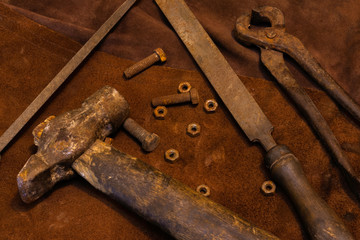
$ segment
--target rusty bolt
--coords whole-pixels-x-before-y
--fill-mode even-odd
[[[179,158],[179,152],[177,150],[173,149],[168,149],[165,153],[165,158],[168,162],[173,163]]]
[[[142,147],[144,151],[150,152],[154,150],[159,144],[160,140],[160,138],[157,134],[153,133],[151,133],[146,130],[141,126],[134,120],[132,118],[128,118],[124,121],[123,125],[124,129],[126,129],[128,132],[142,143]]]
[[[163,106],[176,104],[181,103],[191,102],[193,104],[198,104],[199,102],[199,98],[198,91],[194,88],[193,88],[188,92],[182,93],[165,96],[154,98],[152,99],[152,103],[153,107],[155,107],[161,105]]]
[[[165,117],[167,113],[167,108],[164,106],[157,106],[154,110],[154,115],[156,119],[158,119],[163,120]]]
[[[210,189],[207,185],[201,184],[203,185],[199,185],[196,190],[198,192],[204,196],[206,197],[210,196]]]
[[[191,90],[191,86],[189,82],[181,82],[178,87],[178,89],[179,93],[183,93],[188,92]]]
[[[210,113],[211,112],[215,112],[215,111],[217,108],[218,107],[218,103],[213,99],[209,99],[205,101],[204,106],[205,111]]]
[[[158,48],[154,50],[154,53],[147,57],[143,59],[126,69],[124,72],[125,77],[128,79],[142,71],[149,67],[155,63],[159,61],[161,62],[165,62],[167,58],[165,52],[160,48]]]
[[[195,137],[200,135],[200,132],[201,128],[199,124],[195,123],[190,123],[187,127],[187,134],[192,137]]]
[[[274,194],[276,190],[276,186],[274,182],[270,181],[264,181],[264,182],[261,187],[261,192],[265,195],[267,196],[272,195]]]

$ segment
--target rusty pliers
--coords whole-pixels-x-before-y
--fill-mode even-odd
[[[285,32],[284,15],[280,10],[274,7],[266,6],[255,9],[249,14],[244,14],[237,19],[235,37],[240,41],[247,44],[253,44],[259,47],[261,51],[261,60],[281,86],[294,101],[302,111],[309,121],[309,122],[327,147],[344,174],[353,192],[360,200],[360,180],[356,175],[341,147],[327,123],[313,102],[302,87],[298,84],[285,64],[283,56],[283,52],[287,54],[297,61],[331,97],[350,113],[360,123],[360,107],[355,102],[334,80],[320,65],[305,48],[299,39]],[[262,27],[250,28],[250,21],[270,22],[271,27],[261,28]]]

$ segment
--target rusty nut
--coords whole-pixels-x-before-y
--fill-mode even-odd
[[[199,185],[196,190],[198,192],[204,196],[206,197],[210,196],[210,189],[207,185],[201,184],[203,185]]]
[[[206,112],[215,112],[216,108],[217,110],[218,104],[214,99],[209,99],[207,100],[206,100],[204,104],[204,108]]]
[[[177,150],[173,149],[168,149],[165,153],[165,160],[166,160],[171,163],[175,162],[179,157],[179,152]]]
[[[261,191],[265,196],[269,196],[274,194],[276,190],[276,186],[274,182],[270,181],[264,181],[264,182],[261,187]]]
[[[200,132],[201,128],[199,124],[195,123],[190,123],[187,127],[187,134],[192,137],[195,137],[200,135]]]
[[[178,87],[179,94],[180,93],[182,93],[189,92],[191,88],[191,86],[189,82],[181,82]]]
[[[164,106],[157,106],[154,110],[154,115],[156,119],[161,119],[162,121],[165,117],[167,113],[167,108]]]

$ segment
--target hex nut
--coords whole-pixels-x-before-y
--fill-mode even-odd
[[[204,196],[206,197],[210,196],[210,189],[207,185],[201,184],[203,185],[199,185],[196,190],[198,192]]]
[[[171,163],[174,163],[179,157],[179,152],[175,149],[168,149],[165,153],[165,160],[166,160]]]
[[[157,106],[154,110],[154,115],[156,119],[158,119],[163,120],[165,117],[167,113],[167,108],[164,106]]]
[[[215,100],[216,99],[209,99],[205,101],[204,106],[205,111],[210,113],[211,112],[215,112],[216,108],[217,110],[218,104]]]
[[[187,127],[187,134],[192,137],[195,137],[200,135],[200,132],[201,128],[199,124],[197,123],[190,123]]]
[[[261,187],[261,192],[266,196],[270,196],[274,194],[276,190],[276,186],[275,183],[269,180],[270,181],[264,181]]]
[[[178,92],[181,93],[189,92],[191,88],[191,86],[189,82],[181,82],[178,87]]]

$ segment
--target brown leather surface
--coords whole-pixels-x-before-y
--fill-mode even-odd
[[[130,102],[131,116],[148,130],[161,136],[161,144],[153,153],[145,154],[138,143],[122,130],[117,133],[113,145],[120,150],[137,157],[195,189],[199,184],[207,184],[211,189],[210,199],[224,205],[255,225],[273,233],[282,239],[308,239],[290,202],[280,188],[274,196],[266,197],[261,194],[259,189],[263,181],[270,179],[263,162],[264,153],[260,146],[250,144],[206,80],[198,72],[155,66],[130,80],[123,80],[122,71],[134,62],[97,51],[66,83],[50,100],[4,152],[0,161],[0,239],[172,239],[167,234],[145,221],[129,210],[100,193],[79,177],[59,185],[51,192],[33,204],[27,205],[21,202],[16,185],[16,176],[30,155],[36,151],[31,134],[32,129],[50,115],[57,115],[80,106],[83,100],[104,85],[113,86]],[[25,18],[0,4],[0,60],[1,82],[0,107],[0,134],[8,127],[82,45]],[[311,184],[343,220],[356,239],[360,238],[359,203],[350,192],[338,170],[331,162],[330,157],[311,130],[273,83],[262,79],[243,77],[245,84],[275,127],[273,135],[277,142],[288,145],[300,161]],[[347,153],[356,172],[360,173],[360,137],[360,128],[335,105],[326,95],[316,90],[307,91],[322,113]],[[150,102],[153,97],[174,93],[181,81],[188,81],[199,90],[201,99],[199,106],[182,105],[170,107],[165,120],[157,120],[153,117]],[[163,161],[164,150],[175,147],[180,153],[181,158],[175,165]],[[192,138],[185,134],[187,123],[196,122],[202,126],[200,137]],[[209,98],[216,98],[220,105],[216,113],[208,114],[204,112],[202,105]],[[129,31],[131,27],[121,23],[118,27],[124,31]],[[130,13],[135,15],[141,10],[140,6],[154,3],[144,3]],[[169,59],[180,57],[170,51]],[[150,48],[158,47],[152,45],[142,51],[146,55]],[[138,54],[136,58],[141,58],[143,54]],[[165,66],[172,65],[170,60]]]
[[[186,0],[186,2],[235,70],[237,74],[254,77],[259,77],[271,80],[271,76],[259,62],[259,50],[255,48],[250,48],[240,45],[231,35],[237,17],[241,14],[250,12],[252,8],[267,5],[279,8],[285,14],[286,31],[299,38],[310,52],[329,73],[355,99],[360,103],[360,62],[360,14],[360,1],[356,0],[341,1],[333,0],[314,1],[310,0],[249,0],[245,1],[233,0]],[[162,47],[171,56],[168,61],[167,66],[191,70],[195,70],[196,66],[191,57],[153,0],[138,0],[135,6],[102,45],[100,49],[113,55],[137,61],[157,47]],[[0,2],[8,3],[18,11],[32,19],[83,44],[115,10],[125,0],[99,0],[95,1],[83,0],[72,1],[54,0],[0,0]],[[296,63],[287,59],[291,69],[297,80],[307,87],[315,87]]]

